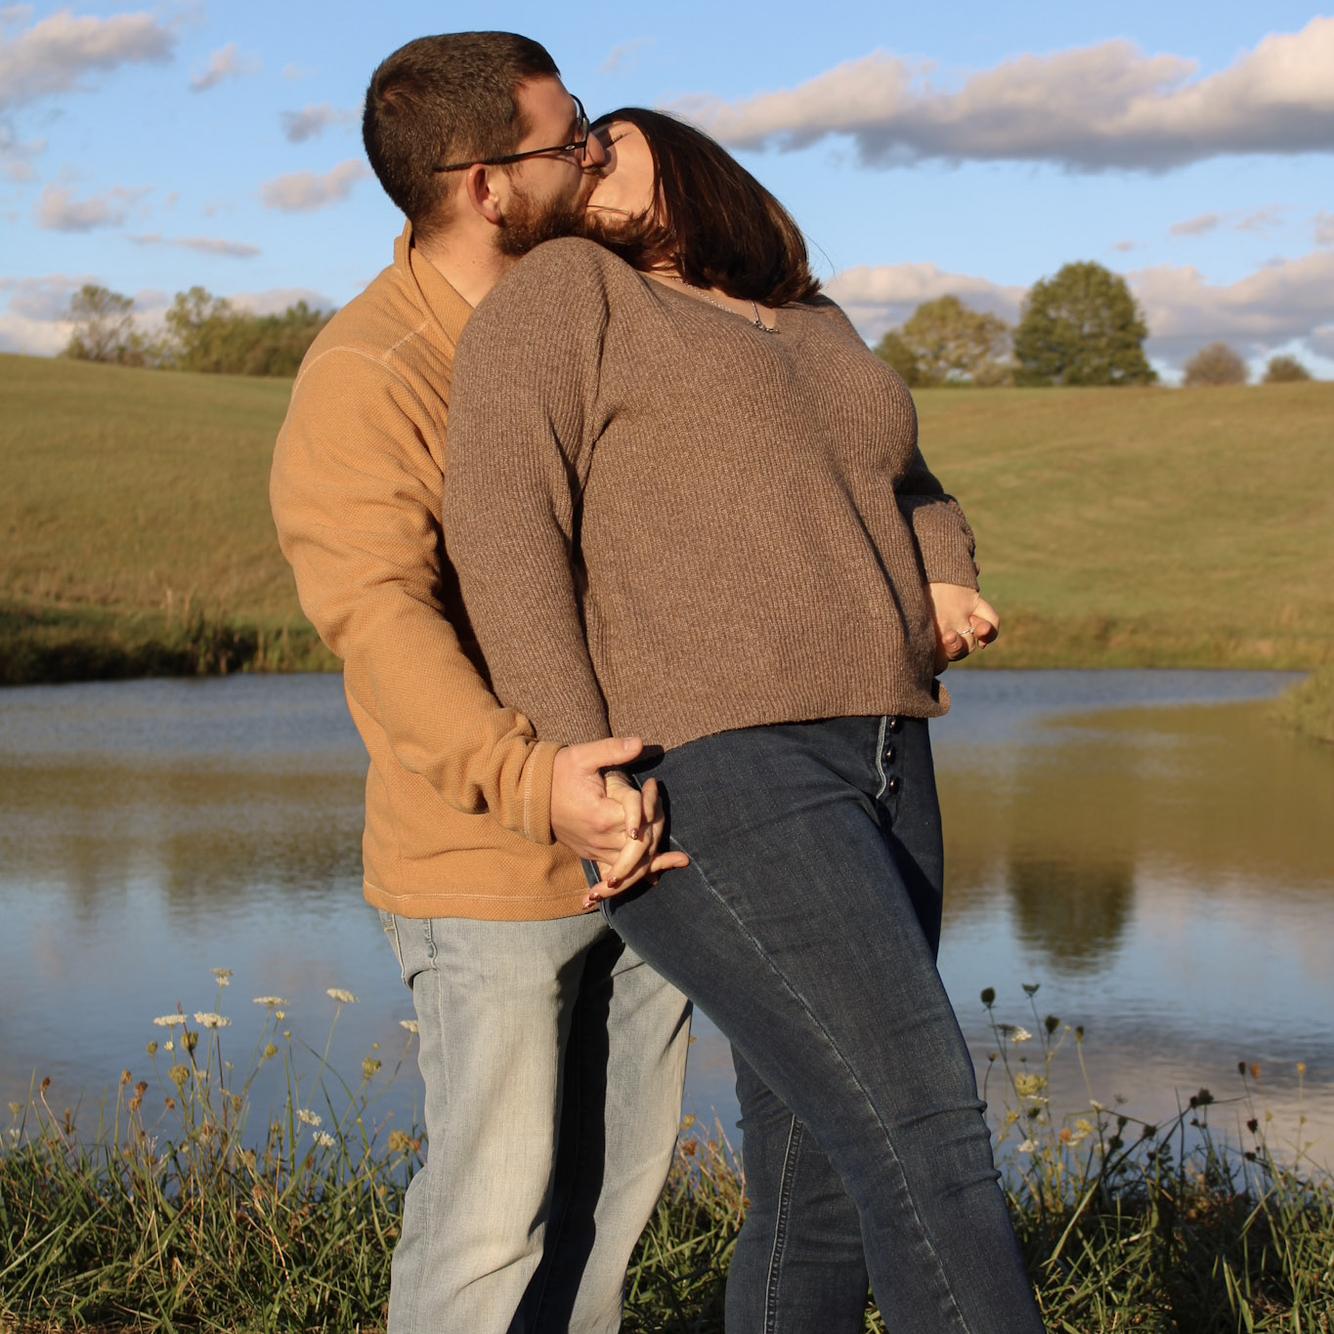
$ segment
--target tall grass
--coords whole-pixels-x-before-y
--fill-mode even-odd
[[[162,1036],[147,1045],[152,1078],[122,1073],[113,1104],[88,1136],[71,1112],[51,1105],[49,1080],[36,1085],[27,1104],[15,1103],[0,1154],[0,1319],[16,1328],[379,1329],[384,1320],[389,1262],[407,1182],[426,1152],[419,1129],[385,1131],[374,1110],[411,1055],[412,1032],[387,1068],[378,1047],[367,1054],[356,1079],[344,1079],[328,1064],[334,1024],[349,995],[334,990],[335,1017],[320,1051],[288,1029],[281,998],[260,998],[268,1017],[242,1074],[224,1056],[226,1017],[212,1012],[159,1017]],[[1154,1125],[1096,1102],[1072,1116],[1054,1113],[1047,1093],[1058,1062],[1084,1062],[1083,1030],[1038,1012],[1030,987],[1033,1032],[995,1020],[992,991],[983,992],[997,1048],[985,1074],[986,1093],[1001,1109],[996,1141],[1010,1205],[1049,1328],[1069,1334],[1127,1330],[1328,1332],[1334,1319],[1334,1183],[1300,1148],[1286,1161],[1270,1152],[1262,1111],[1251,1109],[1245,1145],[1217,1136],[1208,1123],[1214,1096],[1200,1089],[1169,1122]],[[625,1327],[632,1334],[721,1332],[725,1273],[745,1208],[745,1171],[723,1136],[687,1122],[667,1187],[630,1266]],[[272,1119],[258,1125],[251,1085],[270,1062],[283,1063],[285,1096]],[[1253,1081],[1242,1067],[1240,1099],[1255,1101]],[[883,1329],[869,1304],[867,1330]]]

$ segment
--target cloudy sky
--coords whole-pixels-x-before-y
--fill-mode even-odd
[[[379,3],[171,0],[155,7],[0,3],[0,351],[55,352],[63,343],[69,293],[90,279],[131,295],[150,320],[176,292],[196,283],[261,310],[301,297],[333,306],[349,299],[388,260],[399,219],[364,164],[357,127],[360,100],[373,65],[407,39],[444,28],[509,27],[543,40],[591,111],[634,102],[677,109],[720,136],[793,210],[811,240],[822,275],[870,339],[907,316],[918,302],[948,292],[1014,319],[1027,286],[1070,260],[1096,259],[1126,276],[1149,316],[1152,358],[1168,376],[1202,343],[1223,337],[1256,362],[1282,349],[1334,377],[1334,18],[1291,3],[1055,3],[915,5],[852,0],[659,6]]]

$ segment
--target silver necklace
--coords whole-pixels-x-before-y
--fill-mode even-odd
[[[703,299],[720,309],[744,319],[744,315],[716,299],[705,289],[673,274],[665,274],[670,280],[678,282],[694,291]],[[753,317],[747,321],[765,334],[777,334],[778,327],[766,325],[760,315],[757,303],[751,298]]]

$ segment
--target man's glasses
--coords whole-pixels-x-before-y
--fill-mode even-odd
[[[432,171],[439,173],[466,169],[474,165],[491,166],[509,165],[529,158],[550,154],[577,154],[581,158],[586,154],[590,131],[590,123],[583,104],[576,95],[570,94],[577,111],[574,129],[575,139],[563,145],[541,148],[485,159],[435,166]]]

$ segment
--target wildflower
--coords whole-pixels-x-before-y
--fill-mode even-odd
[[[382,1062],[376,1058],[369,1056],[364,1059],[362,1064],[363,1076],[366,1081],[370,1081],[381,1068]]]
[[[1021,984],[1024,992],[1030,998],[1034,996],[1040,988],[1040,984]]]
[[[1014,1086],[1018,1094],[1022,1097],[1037,1097],[1047,1085],[1047,1079],[1043,1076],[1027,1073],[1019,1073],[1014,1076]]]
[[[357,1003],[357,997],[349,991],[339,988],[329,988],[325,992],[330,998],[341,1004],[350,1004]]]
[[[233,975],[233,971],[225,968],[215,968],[211,970],[219,986],[224,987],[230,985],[230,980]]]
[[[988,987],[982,990],[980,997],[981,1002],[984,1006],[989,1008],[995,1001],[996,995],[994,988]]]
[[[682,1120],[680,1128],[683,1131],[688,1131],[694,1127],[696,1123],[696,1117],[692,1114],[688,1114]]]
[[[185,1015],[177,1013],[154,1018],[152,1022],[156,1026],[167,1028],[179,1025],[184,1025],[187,1021]]]
[[[1037,1142],[1030,1137],[1025,1139],[1018,1147],[1019,1153],[1032,1153],[1036,1151],[1038,1147]]]
[[[313,1137],[316,1144],[322,1147],[328,1148],[333,1147],[336,1143],[335,1137],[327,1132],[323,1131],[317,1131]]]
[[[270,1008],[283,1006],[289,1003],[283,998],[275,996],[260,996],[252,998],[252,1003]]]
[[[1073,1145],[1079,1145],[1094,1132],[1094,1126],[1086,1119],[1080,1118],[1076,1121],[1074,1131],[1069,1141]]]
[[[1106,1109],[1102,1103],[1095,1099],[1090,1099],[1090,1106],[1094,1111],[1099,1112],[1105,1111]]]
[[[413,1019],[401,1019],[399,1022],[400,1026],[410,1033],[415,1034],[419,1033],[419,1024],[417,1020]]]
[[[1031,1040],[1032,1034],[1027,1030],[1022,1027],[1016,1027],[1013,1031],[1010,1038],[1011,1042],[1016,1044],[1025,1042]]]
[[[317,1128],[322,1125],[322,1118],[316,1113],[308,1109],[302,1108],[297,1110],[296,1115],[299,1122],[306,1125]]]
[[[175,1043],[171,1040],[167,1040],[163,1045],[163,1050],[169,1053],[174,1051],[175,1047]]]
[[[1296,1073],[1300,1076],[1304,1076],[1307,1070],[1306,1062],[1301,1061],[1296,1064]]]
[[[284,1020],[286,1016],[286,1011],[280,1008],[273,1011],[275,1020],[280,1021]]]
[[[401,1130],[392,1130],[388,1139],[388,1149],[394,1153],[405,1153],[415,1148],[417,1144],[410,1135]]]
[[[12,1101],[8,1104],[11,1114],[16,1117],[20,1115],[23,1110],[23,1105],[16,1101]]]
[[[196,1012],[194,1016],[195,1022],[206,1028],[215,1029],[230,1026],[230,1019],[211,1012]]]
[[[11,1127],[8,1132],[11,1145],[14,1146],[18,1145],[21,1133],[19,1127]]]
[[[189,1066],[182,1064],[178,1064],[171,1067],[168,1073],[170,1079],[180,1090],[190,1080],[190,1070]]]
[[[278,1050],[277,1046],[272,1043],[268,1043],[263,1050],[263,1059],[268,1060],[277,1054]]]
[[[155,1041],[151,1041],[146,1044],[146,1052],[150,1057],[156,1054],[158,1047],[158,1043]]]

